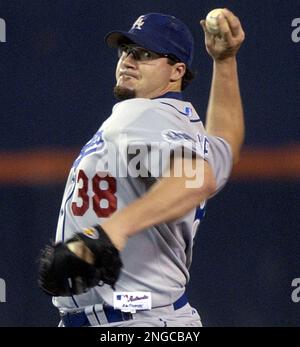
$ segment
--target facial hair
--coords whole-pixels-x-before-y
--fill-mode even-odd
[[[115,86],[114,89],[114,95],[116,99],[121,101],[130,99],[135,98],[136,98],[136,92],[137,91],[126,88],[118,86]]]

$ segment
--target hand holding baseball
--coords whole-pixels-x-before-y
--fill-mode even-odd
[[[235,57],[241,45],[245,38],[245,34],[238,18],[232,12],[227,9],[223,8],[224,9],[214,9],[207,15],[206,20],[201,20],[200,23],[204,31],[205,35],[205,41],[207,52],[211,55],[214,60],[219,61],[224,60],[231,57]]]
[[[223,14],[223,10],[222,8],[218,8],[209,12],[207,16],[206,17],[206,27],[209,32],[210,33],[214,35],[219,35],[220,33],[220,28],[218,20],[219,15]],[[225,22],[226,25],[229,25],[227,24],[229,23]],[[228,30],[227,27],[226,30]]]

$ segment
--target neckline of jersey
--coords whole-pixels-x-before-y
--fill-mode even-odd
[[[183,94],[180,92],[167,92],[167,93],[157,97],[151,99],[153,100],[163,98],[171,98],[179,100],[183,100]]]

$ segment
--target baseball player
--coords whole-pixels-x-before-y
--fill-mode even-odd
[[[201,319],[196,310],[190,306],[185,291],[192,259],[193,240],[200,222],[204,215],[206,201],[220,190],[228,179],[233,165],[238,159],[244,136],[243,110],[239,90],[236,55],[244,39],[244,33],[238,18],[229,10],[225,9],[218,19],[220,33],[216,36],[208,32],[205,20],[201,21],[205,36],[206,47],[213,60],[213,76],[205,129],[194,107],[183,98],[182,91],[192,80],[191,66],[194,50],[194,39],[186,25],[173,16],[156,13],[150,13],[139,17],[129,31],[115,31],[108,34],[105,39],[108,46],[117,48],[119,59],[116,70],[116,85],[114,91],[119,101],[113,108],[112,113],[82,149],[72,166],[67,182],[60,211],[55,244],[46,247],[40,260],[39,283],[43,290],[54,297],[53,302],[60,312],[61,319],[60,326],[72,327],[89,326],[136,326],[153,327],[176,326],[201,326]]]

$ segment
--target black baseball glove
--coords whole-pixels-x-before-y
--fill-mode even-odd
[[[41,289],[48,294],[54,296],[70,296],[85,293],[88,289],[98,285],[109,284],[113,288],[120,274],[122,263],[119,253],[101,226],[97,225],[92,228],[86,229],[65,243],[61,242],[52,245],[48,245],[42,252],[40,259],[38,279],[38,283]],[[76,241],[82,241],[90,250],[94,257],[94,264],[92,265],[81,259],[67,247],[67,244]]]

